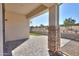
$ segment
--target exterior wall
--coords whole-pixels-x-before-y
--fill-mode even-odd
[[[62,31],[65,30],[65,27],[61,27],[60,25],[60,32],[64,32]]]
[[[72,29],[77,30],[79,31],[79,26],[72,26]]]
[[[68,30],[64,27],[60,27],[61,29],[61,37],[64,38],[75,40],[79,40],[79,26],[72,26],[72,30],[73,28],[72,32],[71,30]],[[71,28],[71,27],[70,26],[70,28]]]
[[[2,4],[0,2],[0,56],[3,55],[3,22],[2,19],[3,21],[2,16],[3,18],[2,13]]]
[[[45,27],[34,27],[30,28],[30,32],[38,32],[42,34],[43,33],[48,34],[48,29],[45,25]],[[63,33],[65,31],[70,32],[72,31],[67,31],[65,27],[64,26],[60,26],[60,32]],[[72,29],[75,30],[79,31],[79,26],[72,26]],[[78,31],[77,33],[79,33]],[[70,28],[71,28],[71,27],[70,26]],[[74,32],[73,31],[73,33],[74,33]]]
[[[77,30],[79,30],[79,26],[72,26],[72,29]],[[64,26],[62,27],[63,26],[59,27],[64,30],[66,28]]]
[[[28,21],[24,15],[16,14],[18,13],[8,12],[6,10],[5,16],[7,20],[5,22],[5,41],[10,41],[22,39],[27,38],[29,38],[29,19]]]
[[[79,41],[79,33],[61,33],[61,37],[63,38],[72,39],[70,40],[75,40]]]
[[[79,31],[79,26],[72,26],[72,29],[76,31]],[[60,29],[61,32],[65,31],[63,30],[68,30],[63,26],[61,26]],[[69,28],[71,28],[70,26]]]

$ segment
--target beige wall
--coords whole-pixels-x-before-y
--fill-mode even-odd
[[[5,35],[6,41],[18,40],[21,39],[28,38],[29,36],[29,20],[25,18],[27,17],[23,16],[25,15],[21,15],[16,13],[11,12],[7,12],[5,13],[7,21],[5,21]]]
[[[0,56],[3,55],[3,27],[2,16],[2,6],[0,2]]]
[[[78,30],[79,32],[79,26],[72,26],[72,27],[74,30]]]
[[[79,31],[79,26],[72,26],[72,29],[77,30]],[[63,26],[63,28],[61,25],[60,29],[63,30],[67,29]],[[71,27],[70,26],[70,28],[71,28]]]

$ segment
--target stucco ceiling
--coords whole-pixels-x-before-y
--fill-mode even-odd
[[[5,10],[8,11],[17,13],[25,15],[32,11],[34,9],[41,5],[41,3],[6,3],[5,6]],[[52,5],[54,3],[50,4],[43,3],[43,5],[47,6],[48,7]]]
[[[5,7],[6,11],[15,12],[15,13],[24,14],[24,15],[27,14],[34,9],[40,5],[41,4],[36,4],[30,3],[32,4],[26,3],[28,4],[22,3],[24,4],[20,3],[11,3],[13,4],[9,3],[11,4],[5,4]]]

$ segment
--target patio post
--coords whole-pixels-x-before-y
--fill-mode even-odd
[[[49,27],[48,32],[49,30],[48,35],[48,44],[49,52],[50,52],[54,55],[59,55],[60,47],[60,34],[59,21],[59,9],[57,4],[55,4],[50,7],[49,8]]]

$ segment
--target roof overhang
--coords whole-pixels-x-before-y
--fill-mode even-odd
[[[48,9],[48,8],[57,3],[5,3],[5,11],[13,12],[16,13],[24,15],[26,15],[27,18],[30,18],[36,15],[38,15],[38,13],[41,14],[45,12],[42,12]]]

